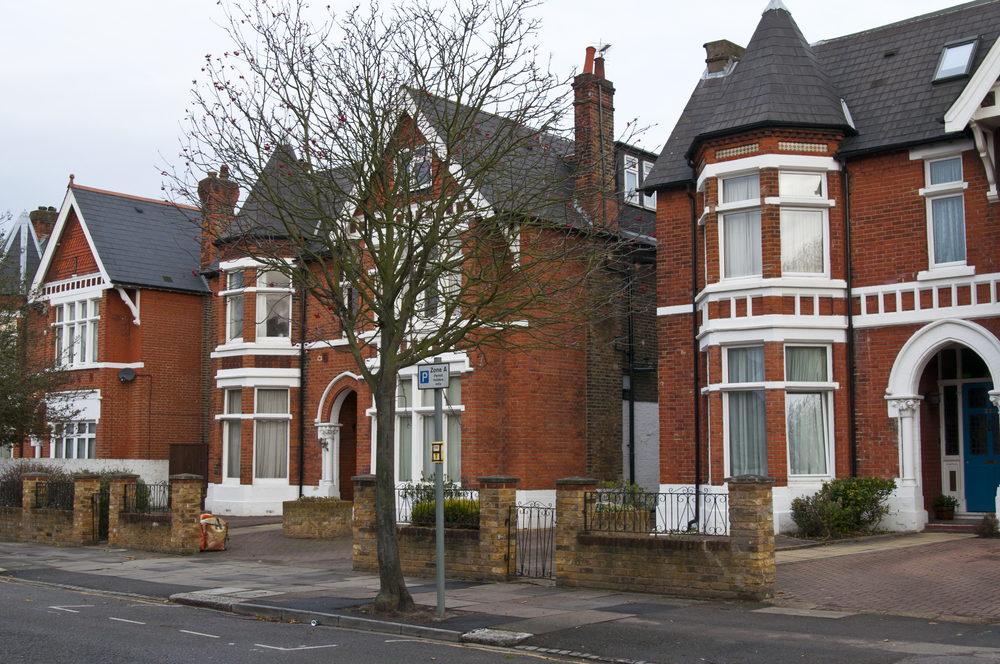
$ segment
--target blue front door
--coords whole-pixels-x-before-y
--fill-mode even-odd
[[[995,510],[997,489],[1000,484],[1000,440],[997,410],[989,399],[989,391],[992,387],[992,383],[969,383],[962,386],[963,405],[965,484],[966,510],[972,512],[986,512]]]

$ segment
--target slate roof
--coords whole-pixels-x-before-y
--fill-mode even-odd
[[[1000,0],[977,1],[801,48],[794,35],[801,35],[789,14],[783,8],[766,10],[742,58],[728,76],[703,77],[697,85],[645,185],[652,188],[691,181],[693,173],[685,160],[697,141],[709,135],[743,130],[755,124],[793,124],[818,127],[833,126],[841,97],[846,101],[856,128],[841,144],[840,153],[847,155],[938,140],[947,136],[941,119],[969,81],[968,77],[935,84],[932,80],[944,43],[977,35],[981,38],[970,74],[975,72],[1000,33]],[[781,82],[798,78],[818,93],[813,104],[801,95],[791,95]]]
[[[505,155],[481,182],[473,183],[488,202],[500,211],[528,207],[547,219],[560,224],[568,223],[580,228],[589,227],[589,222],[574,203],[573,156],[574,142],[559,136],[514,123],[502,116],[472,110],[445,99],[408,89],[421,116],[441,135],[447,135],[446,125],[454,121],[452,114],[460,112],[474,112],[472,119],[475,129],[472,135],[463,138],[461,151],[451,155],[461,164],[471,164],[479,153],[477,142],[488,146],[488,136],[512,128],[521,133],[522,148]],[[286,146],[272,156],[226,234],[233,238],[250,234],[281,236],[287,233],[274,208],[265,202],[275,194],[266,194],[265,178],[275,187],[288,187],[281,194],[284,200],[292,202],[293,217],[307,220],[316,218],[315,203],[296,189],[295,178],[288,178],[292,184],[282,185],[282,170],[278,163],[295,163],[294,150]],[[655,230],[655,215],[624,206],[619,225],[624,230],[651,237]],[[349,186],[351,174],[338,172],[330,176],[336,180],[332,192],[344,192]],[[332,198],[327,204],[335,211],[344,201]],[[618,145],[615,153],[627,146]],[[463,119],[460,125],[470,124]]]
[[[12,218],[0,221],[0,282],[0,291],[9,292],[22,283],[29,283],[39,265],[41,257],[41,250],[28,213],[23,211],[17,219]]]
[[[99,258],[114,285],[152,287],[168,290],[202,293],[209,292],[208,285],[198,273],[200,266],[200,212],[194,208],[83,187],[71,184],[71,191],[92,239]]]

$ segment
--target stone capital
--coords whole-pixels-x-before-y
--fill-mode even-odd
[[[919,395],[891,396],[887,395],[885,398],[889,406],[897,412],[899,417],[907,418],[911,417],[915,414],[924,398],[923,396]]]

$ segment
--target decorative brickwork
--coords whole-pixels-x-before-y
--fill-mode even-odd
[[[352,533],[353,502],[344,500],[326,500],[322,501],[287,501],[283,502],[282,521],[282,537],[293,539],[320,539],[341,537]]]
[[[727,537],[690,535],[676,536],[646,536],[588,533],[584,531],[584,500],[586,492],[596,490],[597,481],[585,478],[570,478],[556,481],[556,585],[651,592],[692,597],[759,600],[773,597],[775,576],[773,527],[771,497],[772,479],[752,477],[730,479],[729,515],[731,536]]]

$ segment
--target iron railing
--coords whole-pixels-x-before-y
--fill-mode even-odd
[[[23,499],[23,486],[21,480],[4,480],[0,482],[0,506],[5,507],[22,507]]]
[[[693,487],[684,487],[670,492],[654,493],[635,490],[586,492],[585,498],[584,529],[593,532],[640,533],[659,534],[698,533],[712,535],[728,535],[728,493],[708,493],[703,486],[697,497],[700,506],[697,522],[695,518],[696,493]]]
[[[407,523],[420,526],[435,526],[435,489],[433,485],[420,484],[395,488],[397,523]],[[450,487],[444,487],[444,522],[447,527],[479,528],[479,491]]]
[[[171,509],[171,492],[169,483],[155,484],[148,484],[134,483],[136,484],[125,484],[123,512],[144,514],[149,513],[169,513]]]
[[[553,578],[555,563],[555,508],[543,505],[537,502],[533,502],[509,507],[508,524],[508,573],[519,577],[536,578]],[[516,550],[512,556],[512,547]]]
[[[74,504],[75,486],[73,481],[59,481],[55,482],[37,482],[35,486],[35,504],[37,508],[64,510],[74,510]]]

